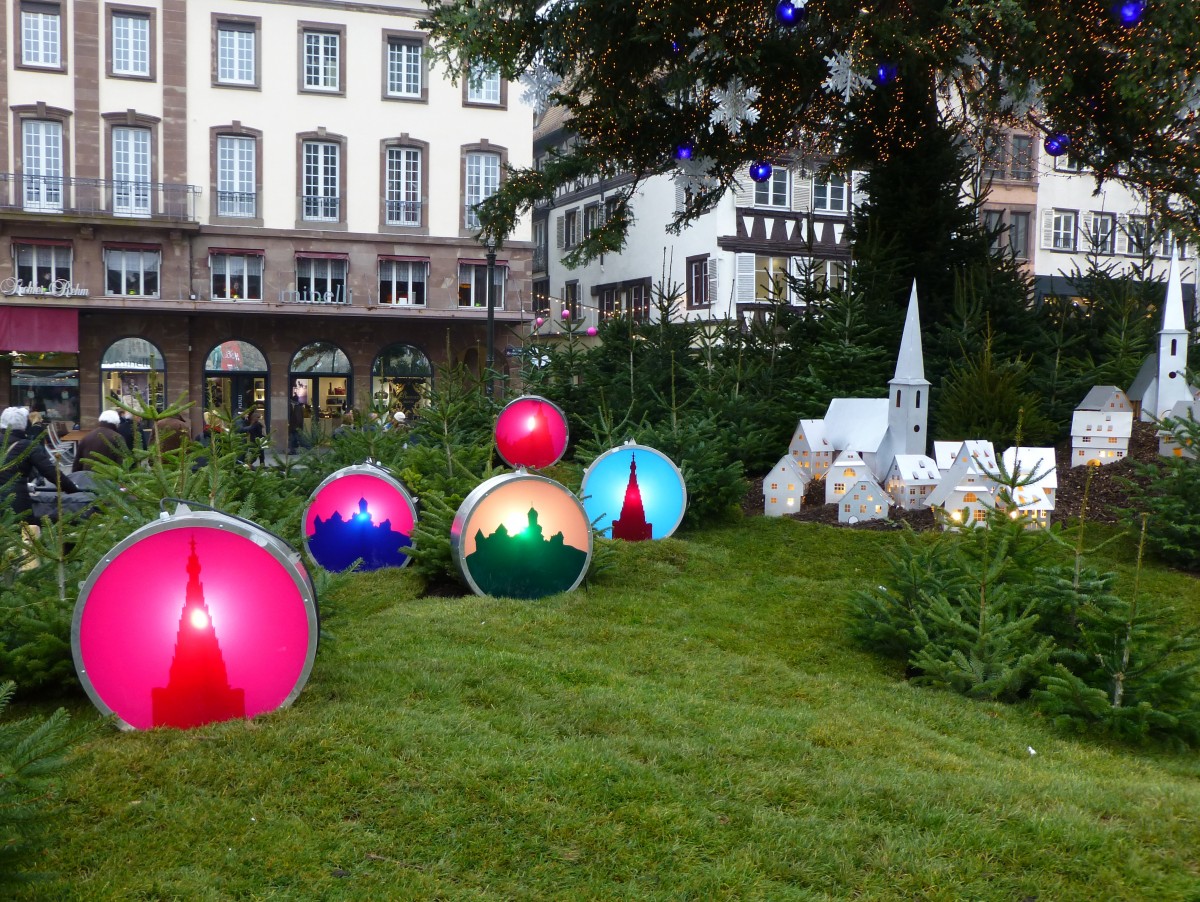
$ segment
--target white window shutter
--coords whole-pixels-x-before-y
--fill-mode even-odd
[[[1045,209],[1042,213],[1041,246],[1045,249],[1053,249],[1054,227],[1054,219],[1055,211],[1052,209]]]
[[[754,206],[755,195],[753,182],[741,177],[734,179],[735,203],[737,207],[750,207]]]
[[[556,219],[556,247],[561,250],[564,246],[564,238],[565,232],[564,219],[565,219],[564,215],[559,215]]]
[[[675,212],[678,213],[683,211],[686,205],[686,196],[684,188],[680,183],[676,182],[675,189]]]
[[[1126,214],[1119,214],[1116,223],[1115,248],[1115,253],[1121,255],[1129,253],[1128,218]]]
[[[709,256],[707,263],[707,300],[710,305],[716,303],[718,297],[719,287],[719,258],[715,256]]]
[[[1083,211],[1080,215],[1080,221],[1081,239],[1079,243],[1080,250],[1090,251],[1095,249],[1093,226],[1094,217],[1092,211]]]
[[[868,195],[864,187],[866,172],[857,170],[851,173],[851,196],[850,200],[852,208],[857,207],[861,207],[867,200]]]
[[[755,254],[739,253],[736,257],[736,298],[738,303],[753,303],[755,299]]]
[[[811,180],[806,177],[802,177],[799,172],[793,171],[791,175],[791,186],[792,192],[791,205],[792,211],[807,212],[811,210],[812,201],[811,196]]]

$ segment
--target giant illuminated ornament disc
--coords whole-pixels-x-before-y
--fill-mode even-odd
[[[403,484],[382,467],[367,463],[340,469],[326,478],[312,494],[303,518],[303,534],[306,549],[314,562],[326,570],[339,572],[349,569],[357,560],[361,560],[360,570],[371,570],[387,567],[402,567],[407,564],[417,515],[415,503]]]
[[[585,472],[580,492],[589,520],[600,534],[631,541],[664,538],[673,534],[682,521],[687,503],[686,484],[680,471],[666,455],[648,446],[628,442],[597,457]]]
[[[586,573],[592,555],[592,532],[584,509],[574,494],[558,483],[541,476],[520,472],[491,477],[475,488],[460,505],[451,527],[451,549],[462,577],[476,594],[533,599],[576,589]]]
[[[551,466],[559,460],[565,452],[568,441],[568,427],[566,417],[559,407],[546,399],[536,396],[523,396],[513,400],[500,412],[495,427],[495,439],[500,456],[511,466],[541,469]]]
[[[281,539],[251,523],[216,512],[192,512],[181,506],[177,513],[136,530],[101,559],[85,581],[73,613],[72,646],[75,666],[84,689],[101,713],[115,715],[122,729],[145,729],[161,726],[184,728],[235,718],[249,718],[290,704],[302,690],[314,663],[319,629],[316,594],[296,552]]]

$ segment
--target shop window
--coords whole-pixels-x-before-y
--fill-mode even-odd
[[[488,303],[487,294],[487,268],[486,264],[466,263],[459,263],[459,307],[486,307]],[[504,309],[504,291],[507,279],[507,266],[498,264],[494,268],[494,286],[493,305],[494,309]]]
[[[16,269],[17,289],[35,293],[53,293],[70,288],[72,276],[72,247],[14,243],[13,248]]]
[[[160,410],[165,406],[165,367],[163,353],[154,343],[142,338],[130,337],[114,341],[105,351],[101,360],[101,384],[102,394],[101,409],[114,407],[116,401],[128,406],[151,405]]]
[[[385,347],[375,359],[372,366],[372,406],[381,412],[393,412],[402,410],[411,415],[418,407],[424,390],[428,387],[432,376],[432,365],[423,352],[413,346],[402,344],[394,344]]]
[[[296,261],[296,287],[300,300],[311,302],[346,303],[346,275],[347,263],[345,259],[314,258],[298,257]]]
[[[262,300],[263,255],[257,254],[212,253],[210,257],[211,287],[211,297],[215,299],[236,300]]]
[[[104,251],[106,274],[106,294],[111,295],[124,295],[148,297],[159,297],[160,250],[128,249],[117,249],[109,248]]]
[[[380,304],[414,306],[424,306],[426,302],[426,284],[428,263],[424,261],[404,261],[383,260],[379,261],[379,300]]]

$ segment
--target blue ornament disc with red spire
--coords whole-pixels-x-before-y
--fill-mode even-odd
[[[678,467],[663,453],[648,446],[628,442],[597,457],[585,472],[580,492],[586,512],[595,529],[602,535],[633,541],[665,538],[673,534],[682,521],[687,505],[686,483]]]

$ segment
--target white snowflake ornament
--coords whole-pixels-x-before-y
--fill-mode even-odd
[[[532,106],[538,115],[544,113],[549,106],[551,94],[561,85],[562,79],[543,64],[539,63],[521,75],[520,82],[525,89],[522,95],[522,101]]]
[[[724,88],[711,89],[710,96],[716,106],[710,115],[711,126],[724,125],[731,134],[738,135],[744,123],[752,125],[758,120],[760,113],[752,104],[760,97],[759,89],[747,85],[736,75]]]
[[[712,173],[714,162],[711,158],[703,157],[689,159],[676,159],[676,168],[672,178],[685,193],[693,196],[705,193],[717,187],[718,181]]]
[[[822,84],[826,91],[832,94],[840,94],[846,102],[851,95],[863,90],[874,90],[874,84],[871,79],[853,70],[852,60],[849,55],[838,50],[824,58],[828,68],[828,76]]]

